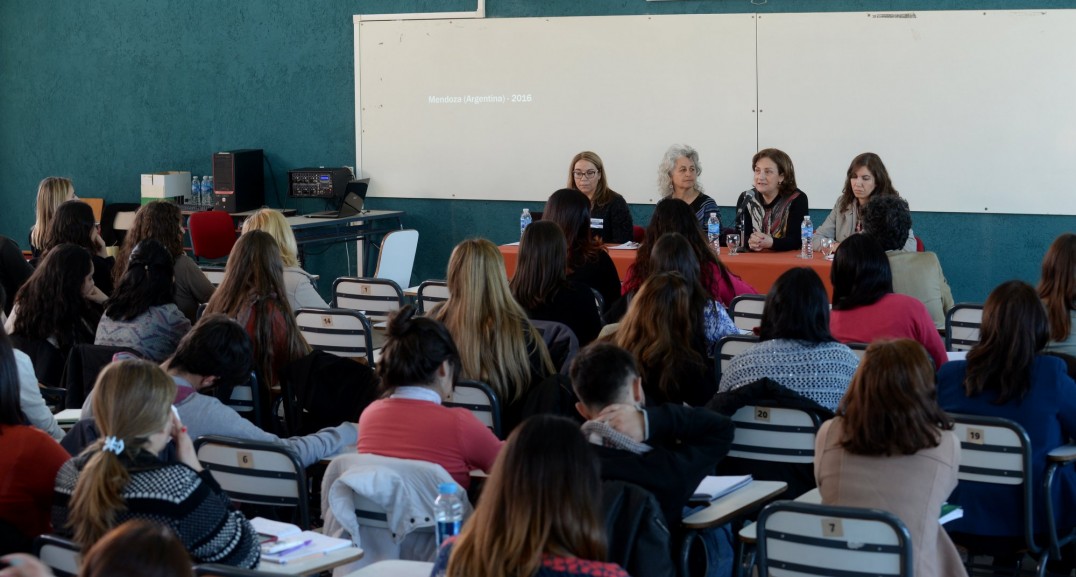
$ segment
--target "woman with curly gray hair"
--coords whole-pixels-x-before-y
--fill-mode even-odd
[[[700,226],[705,229],[709,213],[719,211],[717,204],[712,198],[703,193],[703,189],[696,179],[702,173],[697,150],[687,145],[673,144],[665,153],[658,169],[658,187],[662,196],[675,198],[686,202],[695,214]]]

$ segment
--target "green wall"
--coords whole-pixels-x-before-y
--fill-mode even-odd
[[[212,151],[252,147],[265,148],[276,187],[267,182],[266,202],[312,210],[324,208],[319,200],[298,202],[285,198],[287,169],[311,165],[337,166],[354,164],[353,13],[472,11],[475,3],[456,1],[261,0],[225,1],[106,0],[95,2],[48,0],[2,0],[0,10],[0,232],[24,244],[31,224],[36,183],[47,174],[73,177],[79,195],[119,202],[137,199],[141,172],[175,169],[209,174]],[[1035,282],[1043,250],[1057,234],[1076,229],[1076,217],[1021,216],[914,213],[916,231],[940,257],[957,299],[981,301],[997,283],[1013,277]],[[674,2],[558,0],[490,0],[487,16],[506,17],[667,13],[1074,8],[1076,1],[979,0],[975,2],[937,1],[770,0],[757,7],[748,0]],[[414,279],[441,278],[452,246],[465,236],[484,235],[499,243],[515,240],[521,207],[539,208],[543,198],[529,203],[372,199],[369,207],[407,210],[405,225],[421,231]],[[323,276],[322,293],[348,268],[344,246],[311,250],[306,267]],[[652,207],[633,206],[635,217],[644,224]],[[718,202],[730,203],[737,191],[719,191]],[[811,212],[818,223],[825,217],[825,210]]]

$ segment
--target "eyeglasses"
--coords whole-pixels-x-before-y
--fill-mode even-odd
[[[598,174],[597,170],[592,169],[584,172],[582,171],[573,171],[572,174],[574,178],[578,179],[582,179],[584,178],[588,180],[595,178]]]

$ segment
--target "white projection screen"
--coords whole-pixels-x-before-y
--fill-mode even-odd
[[[655,203],[657,167],[665,150],[673,143],[687,143],[700,151],[701,182],[708,192],[729,195],[750,186],[750,157],[756,145],[755,82],[755,20],[753,15],[705,15],[701,16],[634,16],[457,20],[356,21],[356,98],[357,164],[371,180],[371,195],[391,197],[541,201],[566,184],[570,159],[578,152],[591,149],[602,157],[610,185],[631,203]]]
[[[750,157],[760,147],[775,146],[789,153],[813,209],[829,209],[837,199],[848,163],[860,151],[880,153],[896,185],[914,211],[1076,215],[1076,187],[1068,173],[1076,158],[1076,14],[1075,10],[894,12],[890,13],[745,14],[444,20],[355,21],[356,164],[371,181],[371,195],[385,197],[539,201],[566,184],[569,159],[580,150],[594,150],[604,159],[610,184],[632,204],[656,201],[656,168],[665,149],[674,142],[697,147],[704,170],[699,180],[720,205],[732,206],[738,193],[751,185]]]

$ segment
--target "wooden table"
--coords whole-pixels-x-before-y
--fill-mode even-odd
[[[830,281],[830,270],[833,262],[825,260],[820,252],[816,252],[813,259],[807,260],[798,258],[799,251],[779,252],[748,252],[730,256],[725,248],[718,257],[728,269],[753,286],[758,294],[766,294],[780,275],[791,268],[806,267],[813,269],[821,278],[828,295],[832,296],[832,287]],[[621,281],[626,281],[629,267],[636,261],[637,249],[610,249],[608,252],[619,274]],[[504,258],[507,275],[510,279],[514,274],[517,264],[519,245],[500,245],[499,250]]]

